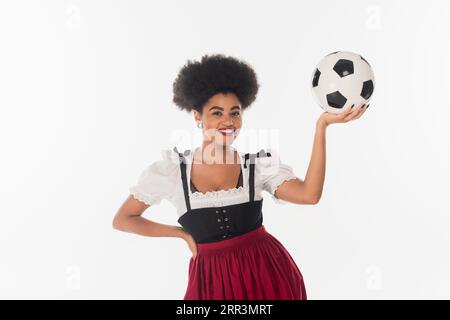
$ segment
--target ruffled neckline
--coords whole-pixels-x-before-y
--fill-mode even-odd
[[[239,150],[235,149],[238,153],[240,158],[240,164],[243,176],[243,186],[235,187],[229,189],[225,189],[203,192],[199,191],[189,192],[189,197],[192,199],[197,199],[226,198],[241,195],[243,191],[248,190],[248,186],[246,184],[244,172],[244,168],[243,161],[245,161],[245,154]],[[191,149],[188,156],[189,158],[188,164],[189,168],[189,172],[187,175],[189,182],[191,178],[191,166],[194,152]]]
[[[189,195],[190,199],[200,199],[198,200],[216,199],[220,198],[224,199],[233,198],[248,193],[249,188],[247,180],[247,175],[243,172],[249,168],[244,168],[245,157],[245,153],[235,149],[238,153],[240,158],[240,163],[243,175],[243,186],[235,187],[228,189],[217,190],[204,192],[198,191],[191,192],[189,187]],[[168,149],[163,152],[163,157],[172,161],[177,164],[179,164],[179,155],[174,149]],[[191,172],[191,168],[193,157],[194,151],[189,149],[189,153],[185,155],[187,162],[187,171],[190,171],[187,174],[188,181],[190,181]],[[267,149],[272,153],[272,157],[266,157],[258,158],[258,163],[263,162],[266,166],[271,163],[274,153],[272,149]]]

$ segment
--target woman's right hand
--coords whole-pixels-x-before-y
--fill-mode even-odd
[[[197,244],[192,235],[187,232],[185,232],[183,238],[187,243],[189,248],[190,249],[192,253],[192,257],[195,258],[197,254]]]

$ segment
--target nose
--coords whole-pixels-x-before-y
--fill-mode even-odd
[[[233,121],[231,117],[229,115],[227,119],[224,123],[224,126],[233,126]]]

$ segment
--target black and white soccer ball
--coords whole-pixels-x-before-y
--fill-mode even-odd
[[[313,74],[312,81],[312,88],[313,94],[321,108],[330,113],[338,114],[348,107],[353,105],[358,106],[368,103],[371,98],[374,91],[375,82],[373,71],[369,63],[361,55],[351,52],[343,51],[339,51],[327,55],[318,64]]]

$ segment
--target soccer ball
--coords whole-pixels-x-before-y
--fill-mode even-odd
[[[373,72],[369,63],[360,55],[352,52],[339,51],[327,55],[320,61],[315,70],[312,77],[312,92],[317,102],[323,110],[331,113],[338,114],[348,107],[353,105],[358,106],[368,103],[373,94],[375,82]]]

